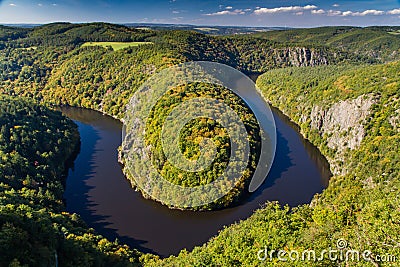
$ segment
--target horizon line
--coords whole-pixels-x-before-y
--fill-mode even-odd
[[[54,21],[50,22],[44,22],[42,23],[34,22],[8,23],[0,22],[0,25],[7,26],[40,26],[59,23],[78,24],[104,23],[110,24],[127,26],[136,24],[139,25],[154,25],[177,26],[214,27],[224,27],[247,28],[271,28],[294,29],[319,28],[326,27],[355,27],[359,28],[378,27],[400,27],[400,25],[389,25],[391,24],[381,25],[374,24],[361,26],[359,25],[349,25],[345,24],[329,25],[324,24],[312,26],[294,27],[290,27],[285,25],[279,26],[259,26],[237,25],[216,25],[218,24],[212,25],[197,24],[175,23],[167,23],[145,22],[123,22],[125,23],[118,22],[96,21],[75,22],[67,21]]]

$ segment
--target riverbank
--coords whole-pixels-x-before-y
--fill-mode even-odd
[[[117,262],[133,263],[138,261],[138,255],[127,247],[112,243],[93,233],[77,215],[65,212],[63,196],[66,180],[65,170],[69,161],[72,161],[79,141],[79,134],[76,125],[70,120],[57,111],[51,110],[35,102],[30,99],[0,95],[0,198],[0,266],[42,266],[43,264],[51,266],[61,265],[72,266],[90,266],[98,262],[102,262],[107,265],[113,265]]]
[[[399,99],[399,83],[400,62],[381,65],[363,66],[334,66],[310,68],[289,68],[267,72],[257,82],[264,95],[274,105],[285,111],[300,127],[304,136],[311,140],[333,164],[347,171],[331,178],[329,185],[322,194],[318,194],[313,198],[312,205],[304,205],[292,210],[273,203],[268,204],[246,220],[225,229],[203,246],[195,248],[192,252],[183,251],[180,255],[162,261],[155,258],[145,258],[145,266],[166,266],[206,264],[217,263],[221,266],[241,265],[246,266],[257,266],[261,264],[268,266],[303,266],[305,262],[280,261],[275,257],[261,261],[257,256],[258,251],[286,250],[303,251],[312,250],[318,253],[329,248],[337,248],[338,240],[344,240],[348,249],[361,251],[370,250],[372,255],[367,260],[376,266],[392,266],[394,262],[376,262],[379,255],[392,255],[392,259],[400,259],[398,244],[400,229],[400,209],[400,173]],[[355,121],[358,130],[362,126],[362,140],[356,139],[357,143],[345,141],[354,134],[347,135],[345,120],[357,114],[364,114]],[[334,262],[328,259],[317,261],[307,262],[308,266],[337,266],[338,262]],[[379,96],[379,100],[366,109],[370,94]],[[342,147],[334,146],[333,140],[343,140]],[[352,266],[365,266],[365,262],[351,262]],[[345,107],[345,113],[336,113],[339,107]],[[354,144],[358,145],[351,149]]]
[[[287,204],[293,207],[310,202],[314,194],[322,192],[329,180],[329,169],[326,162],[312,145],[305,140],[282,118],[275,113],[278,132],[278,148],[276,156],[277,160],[264,184],[254,193],[234,207],[216,211],[200,212],[172,210],[154,201],[144,199],[140,193],[133,190],[121,170],[116,151],[121,141],[121,125],[118,121],[94,111],[76,108],[69,108],[70,118],[77,120],[81,134],[82,142],[82,151],[75,163],[75,167],[69,177],[69,185],[66,190],[67,206],[68,211],[80,214],[88,225],[104,236],[111,240],[117,239],[143,252],[149,252],[165,257],[178,254],[184,248],[189,250],[206,242],[225,227],[252,216],[253,212],[266,202],[276,200],[283,204]]]

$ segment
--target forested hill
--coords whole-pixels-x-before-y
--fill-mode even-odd
[[[162,31],[140,30],[124,26],[102,23],[79,24],[56,23],[29,29],[23,29],[7,27],[0,27],[0,35],[4,41],[0,41],[0,91],[10,95],[21,95],[56,104],[67,104],[95,109],[120,118],[126,102],[142,82],[155,72],[171,65],[187,61],[200,60],[218,61],[236,68],[246,73],[262,73],[271,69],[292,66],[312,66],[332,64],[371,62],[380,61],[376,58],[360,55],[347,50],[328,46],[321,42],[308,45],[266,39],[251,35],[237,36],[211,36],[189,31]],[[101,42],[138,42],[135,47],[129,47],[116,51],[110,48],[98,46],[81,46],[86,43]]]
[[[168,66],[192,60],[211,60],[227,64],[245,72],[265,73],[257,82],[265,97],[284,112],[301,127],[302,132],[329,160],[335,174],[324,193],[315,197],[311,204],[293,209],[283,208],[278,204],[270,203],[246,220],[228,227],[202,247],[197,247],[192,252],[182,251],[179,256],[161,260],[150,254],[141,255],[140,264],[154,266],[304,266],[304,262],[260,262],[256,253],[261,249],[314,249],[318,252],[336,245],[338,238],[347,239],[349,248],[361,250],[371,249],[372,255],[391,254],[400,259],[399,248],[400,219],[399,150],[399,111],[400,65],[399,61],[383,64],[378,63],[399,59],[399,29],[394,27],[373,27],[369,28],[337,27],[269,32],[255,35],[231,36],[211,36],[189,31],[154,31],[102,23],[80,24],[56,23],[29,29],[0,26],[0,265],[10,266],[54,266],[56,254],[62,266],[126,266],[139,264],[139,254],[125,246],[105,239],[85,227],[79,216],[63,212],[64,207],[61,200],[64,162],[77,142],[76,127],[64,117],[40,104],[66,104],[94,109],[121,118],[126,104],[137,88],[150,76]],[[310,266],[365,266],[366,262],[306,262]],[[118,50],[106,43],[95,42],[132,42]],[[388,262],[381,266],[396,266]]]
[[[370,27],[363,28],[355,27],[335,26],[337,27],[326,27],[306,29],[293,29],[282,31],[271,31],[254,35],[258,37],[281,42],[294,42],[299,44],[308,45],[316,44],[339,48],[348,51],[350,51],[375,58],[378,58],[382,61],[387,61],[399,59],[400,55],[400,26]]]
[[[142,30],[138,30],[119,25],[104,23],[77,24],[67,23],[53,23],[32,28],[23,28],[0,26],[0,40],[6,41],[15,40],[15,45],[24,47],[35,46],[61,46],[65,47],[72,46],[78,46],[85,42],[92,41],[117,41],[121,42],[138,41],[155,34]]]
[[[333,176],[328,187],[322,194],[315,196],[311,204],[292,209],[280,207],[278,203],[269,203],[246,220],[228,227],[201,247],[197,247],[191,252],[184,250],[177,257],[173,256],[163,260],[147,257],[146,266],[297,266],[322,266],[326,267],[347,266],[398,266],[400,237],[400,119],[400,78],[400,61],[382,65],[366,66],[329,66],[298,68],[289,68],[269,71],[260,77],[257,82],[264,96],[283,111],[299,125],[303,134],[323,152],[333,166],[339,166],[342,172]],[[318,260],[303,260],[291,261],[288,255],[289,251],[303,252],[309,250],[314,250],[318,258],[328,248],[337,248],[337,240],[345,240],[347,249],[360,252],[360,261],[340,259],[333,261],[326,256]],[[286,261],[280,261],[276,255],[278,250],[286,250]],[[361,253],[366,250],[371,250],[371,255],[365,260],[361,257]],[[256,253],[267,250],[265,260],[260,260]],[[382,261],[380,257],[387,257],[393,255],[392,260]],[[270,260],[268,252],[274,255]],[[360,133],[360,138],[352,138]]]
[[[79,143],[79,137],[76,125],[59,112],[51,111],[43,106],[33,103],[30,99],[13,98],[0,95],[0,266],[47,266],[92,266],[102,264],[106,266],[113,266],[119,263],[123,266],[133,265],[137,259],[137,254],[128,248],[109,241],[89,230],[81,219],[75,214],[69,214],[64,211],[63,197],[65,177],[65,168],[64,164],[75,152]]]

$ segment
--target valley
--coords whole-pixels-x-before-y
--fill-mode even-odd
[[[302,249],[312,248],[318,251],[335,246],[338,239],[345,239],[351,249],[371,248],[373,255],[390,254],[399,258],[400,206],[399,109],[400,36],[392,33],[399,31],[397,27],[326,27],[310,29],[292,29],[241,35],[214,36],[187,30],[142,29],[105,23],[74,24],[54,23],[31,28],[0,26],[0,119],[1,123],[0,162],[0,251],[8,251],[0,255],[0,264],[18,266],[54,265],[55,259],[64,266],[259,266],[257,251],[264,248],[275,249],[285,248]],[[79,144],[78,126],[55,109],[61,106],[90,109],[122,120],[126,105],[141,84],[154,74],[179,63],[202,60],[223,63],[248,74],[261,74],[256,82],[263,97],[287,116],[296,126],[304,139],[298,139],[292,153],[304,152],[299,158],[310,157],[308,164],[298,160],[299,168],[314,169],[315,189],[294,200],[281,193],[297,192],[296,181],[292,181],[286,189],[280,187],[275,196],[271,191],[276,184],[255,192],[256,204],[242,213],[220,221],[203,241],[175,247],[174,251],[162,252],[162,258],[148,248],[141,249],[140,240],[129,247],[109,232],[104,232],[104,237],[84,222],[85,212],[80,217],[63,199],[63,194],[74,195],[65,178],[65,164],[77,156]],[[316,171],[316,162],[325,157],[333,174],[328,185],[318,179],[325,176],[327,169]],[[309,266],[335,266],[346,263],[326,260],[311,262]],[[323,154],[312,158],[305,148],[310,144]],[[82,121],[87,116],[78,112],[78,117],[69,117],[78,122],[83,140]],[[84,43],[107,44],[125,43],[111,49]],[[241,204],[237,207],[222,209],[221,214],[239,210],[248,204]],[[145,205],[156,205],[128,188]],[[280,266],[303,266],[301,262],[279,262]],[[375,266],[395,266],[389,262],[377,263],[370,259]],[[290,124],[275,116],[278,123],[287,128]],[[93,148],[97,139],[91,136],[88,144]],[[166,213],[175,213],[165,207],[156,207]],[[102,133],[87,129],[86,134],[98,135]],[[266,192],[276,197],[258,198]],[[363,266],[364,262],[351,262],[352,266]],[[266,203],[252,214],[261,201]],[[275,262],[262,262],[267,266],[274,266]],[[223,134],[218,127],[213,132]],[[82,141],[81,154],[86,146]],[[297,133],[288,128],[286,133]],[[191,247],[177,252],[183,246]]]

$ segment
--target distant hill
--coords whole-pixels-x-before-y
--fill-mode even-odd
[[[42,262],[53,262],[55,249],[62,266],[133,266],[141,264],[148,266],[274,266],[304,266],[303,262],[260,262],[256,253],[265,249],[314,249],[318,252],[337,247],[336,240],[346,239],[349,248],[360,250],[371,249],[374,255],[393,255],[399,259],[400,183],[399,175],[400,163],[399,81],[400,61],[381,64],[375,63],[400,60],[400,27],[328,27],[309,29],[294,29],[216,36],[217,32],[229,32],[229,28],[186,26],[174,25],[160,29],[153,25],[118,25],[106,23],[73,24],[69,23],[53,23],[34,27],[0,26],[0,94],[9,95],[0,98],[0,140],[0,147],[0,178],[4,177],[0,186],[0,252],[0,266],[43,266]],[[184,250],[176,257],[171,257],[162,261],[153,255],[143,254],[105,239],[83,225],[78,216],[63,212],[61,180],[56,179],[59,172],[47,167],[60,162],[53,156],[65,156],[67,144],[72,144],[63,133],[58,115],[51,111],[29,102],[35,100],[47,105],[68,105],[93,109],[120,118],[129,99],[148,77],[172,65],[195,60],[205,60],[223,63],[247,73],[266,73],[258,79],[257,84],[265,98],[280,109],[299,125],[301,131],[330,161],[334,176],[326,190],[308,205],[293,209],[283,208],[275,203],[267,204],[248,219],[226,228],[204,245],[196,248],[190,253]],[[84,47],[85,42],[148,42],[153,43],[115,50],[107,46]],[[308,266],[337,266],[345,262],[325,260],[318,262],[307,262]],[[50,180],[45,192],[37,183]],[[41,149],[38,143],[44,143],[50,148]],[[365,266],[365,262],[355,263],[350,266]],[[46,142],[30,143],[45,137]],[[25,96],[26,100],[19,102],[20,96]],[[380,266],[394,266],[389,262]]]
[[[24,24],[0,26],[0,41],[5,41],[23,37],[27,37],[24,42],[32,46],[37,44],[52,45],[79,45],[85,42],[107,42],[111,41],[118,42],[124,42],[147,41],[146,38],[162,35],[171,31],[183,31],[196,32],[207,35],[218,36],[246,36],[257,39],[264,39],[279,43],[310,47],[321,46],[335,49],[369,57],[382,62],[392,61],[400,58],[400,26],[379,26],[367,27],[339,26],[299,29],[280,27],[251,27],[229,26],[207,26],[172,24],[130,23],[121,25],[106,23],[98,23],[76,24],[62,22],[43,25]]]
[[[163,24],[141,23],[128,23],[124,26],[132,27],[140,29],[165,30],[191,30],[206,34],[215,35],[226,35],[243,34],[247,34],[277,30],[289,29],[285,27],[257,27],[235,26],[212,26],[180,24]]]
[[[146,23],[123,23],[122,25],[132,28],[142,29],[161,30],[191,30],[196,31],[202,33],[214,35],[224,35],[243,34],[247,34],[261,32],[276,30],[284,30],[290,28],[284,27],[257,27],[235,26],[220,26],[200,25],[178,24],[168,24]],[[46,24],[5,24],[5,26],[24,28],[31,28],[40,27]],[[61,22],[54,24],[63,24]]]
[[[400,26],[378,26],[362,28],[359,27],[339,26],[337,27],[325,27],[306,29],[292,29],[281,31],[272,31],[255,34],[258,37],[281,42],[287,42],[305,44],[316,44],[334,47],[358,53],[383,60],[384,61],[391,60],[399,58],[400,50]]]

